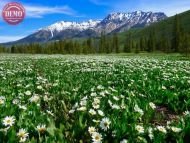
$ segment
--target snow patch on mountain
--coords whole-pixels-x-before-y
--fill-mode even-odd
[[[57,31],[55,32],[59,32],[67,29],[78,30],[82,31],[83,30],[94,28],[100,21],[96,21],[90,20],[86,22],[80,22],[82,23],[77,22],[73,22],[61,21],[51,25],[42,29],[39,30],[42,30],[54,32]]]

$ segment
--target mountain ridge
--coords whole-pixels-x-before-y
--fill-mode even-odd
[[[42,42],[46,42],[54,40],[58,40],[72,38],[79,38],[96,37],[100,36],[101,32],[105,32],[107,34],[117,32],[117,33],[126,31],[134,27],[143,27],[148,26],[153,23],[158,22],[167,18],[166,14],[162,12],[150,12],[136,11],[134,12],[116,12],[108,14],[104,19],[100,20],[90,20],[82,22],[80,22],[60,21],[50,25],[43,28],[38,29],[36,32],[22,39],[12,42],[6,43],[9,44],[18,44],[29,43]]]

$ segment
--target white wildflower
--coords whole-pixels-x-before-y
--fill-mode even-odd
[[[86,107],[81,107],[76,109],[79,111],[86,111],[87,110]]]
[[[38,132],[43,133],[46,131],[46,125],[44,124],[39,124],[37,127]]]
[[[30,102],[34,102],[35,103],[39,101],[40,97],[37,95],[32,96],[29,100]]]
[[[93,143],[102,143],[102,135],[100,133],[96,132],[95,131],[92,135],[92,139]]]
[[[137,112],[142,115],[144,114],[144,111],[141,109],[140,109],[138,105],[135,105],[134,109],[136,113]]]
[[[90,127],[89,126],[88,131],[91,135],[95,132],[96,132],[96,131],[95,127]]]
[[[115,96],[113,96],[113,98],[115,101],[119,101],[119,98]]]
[[[14,125],[15,124],[15,120],[16,120],[14,116],[6,116],[3,120],[3,125],[6,126],[10,126],[10,127]]]
[[[105,131],[107,131],[108,128],[109,130],[109,125],[111,124],[111,120],[110,122],[109,118],[103,118],[100,123],[100,127]]]
[[[135,128],[138,132],[139,133],[141,134],[144,133],[144,127],[143,126],[137,125]]]
[[[165,134],[167,133],[167,132],[164,126],[157,126],[156,128],[161,132]]]
[[[150,102],[149,105],[153,110],[157,107],[156,106],[154,103]]]
[[[104,116],[104,115],[103,111],[99,110],[98,109],[98,113],[100,116]]]
[[[182,129],[180,128],[174,127],[170,127],[173,132],[178,133],[182,131]]]
[[[25,95],[30,96],[32,94],[31,91],[27,91],[26,90]]]
[[[129,142],[125,139],[124,138],[121,142],[120,140],[120,143],[127,143]]]
[[[17,134],[18,137],[21,138],[26,138],[30,135],[29,134],[26,130],[22,128],[23,129],[19,129],[19,132]]]
[[[94,109],[90,109],[89,112],[91,115],[96,115],[96,111]]]

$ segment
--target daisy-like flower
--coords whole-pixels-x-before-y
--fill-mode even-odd
[[[151,140],[154,138],[153,131],[153,130],[150,126],[148,129],[148,135]]]
[[[73,114],[75,111],[76,110],[73,109],[69,110],[69,114]]]
[[[91,115],[96,115],[96,111],[94,109],[90,109],[89,112]]]
[[[107,131],[108,128],[109,130],[109,125],[111,124],[111,120],[110,122],[109,118],[103,118],[100,123],[100,127],[105,131]]]
[[[22,128],[23,129],[19,129],[19,133],[18,131],[17,136],[21,139],[22,138],[26,138],[30,135],[29,134],[26,130]]]
[[[157,107],[156,106],[154,103],[150,102],[149,105],[153,110]]]
[[[6,126],[10,126],[10,127],[14,125],[15,123],[15,117],[13,116],[6,116],[3,120],[3,125]]]
[[[99,104],[100,103],[100,99],[98,98],[94,98],[94,102],[95,104]]]
[[[79,111],[86,111],[87,110],[86,107],[81,107],[76,109]]]
[[[5,97],[4,96],[0,96],[0,105],[3,105],[5,102]]]
[[[99,103],[97,103],[93,102],[92,105],[94,109],[96,109],[100,108],[100,107]]]
[[[137,133],[143,134],[144,132],[144,127],[139,125],[138,125],[134,128],[139,132]]]
[[[102,90],[105,88],[101,85],[99,85],[98,84],[97,89]]]
[[[16,105],[20,103],[20,100],[19,99],[15,99],[11,102]]]
[[[92,135],[92,139],[93,143],[102,143],[102,135],[100,133],[96,132],[95,131]]]
[[[19,108],[25,110],[27,110],[27,107],[24,105],[19,105]]]
[[[43,133],[46,131],[46,125],[42,124],[39,124],[37,127],[38,132]]]
[[[190,112],[189,111],[185,111],[183,114],[186,116],[190,115]]]
[[[112,106],[113,104],[111,100],[108,100],[109,105]]]
[[[114,104],[111,106],[112,108],[113,109],[119,110],[120,108],[118,105]]]
[[[25,95],[30,96],[32,94],[31,91],[27,91],[26,90]]]
[[[96,123],[99,123],[100,121],[101,120],[97,120],[93,119],[92,121]]]
[[[35,103],[39,101],[40,97],[36,95],[32,96],[29,100],[31,101],[29,102],[34,102]]]
[[[105,97],[105,92],[100,92],[100,95],[104,97]]]
[[[52,116],[54,116],[54,113],[52,111],[48,110],[45,111]]]
[[[164,128],[166,127],[160,126],[155,127],[161,132],[165,134],[167,133],[166,129]]]
[[[80,103],[81,106],[86,106],[87,102],[87,100],[81,100]]]
[[[173,132],[178,133],[182,131],[182,129],[180,128],[174,127],[170,127],[170,128]]]
[[[103,111],[99,110],[98,109],[98,113],[100,116],[104,116],[104,115]]]
[[[121,142],[120,140],[120,143],[127,143],[129,142],[125,139],[124,138]]]
[[[138,136],[137,139],[138,140],[143,143],[147,143],[146,139],[142,137]]]
[[[96,131],[95,127],[90,127],[89,126],[88,131],[91,135],[96,132]]]
[[[43,88],[40,84],[39,86],[38,84],[37,89],[42,90]]]
[[[115,101],[119,101],[119,98],[115,96],[113,96],[113,98]]]
[[[92,98],[93,97],[98,95],[94,92],[92,93],[91,94]]]
[[[144,111],[141,109],[140,109],[138,105],[135,105],[134,109],[136,113],[137,112],[142,115],[144,114]]]

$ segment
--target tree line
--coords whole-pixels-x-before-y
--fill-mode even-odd
[[[79,40],[73,40],[69,39],[61,40],[53,42],[45,43],[46,44],[33,43],[21,45],[14,45],[9,48],[7,48],[0,46],[0,53],[19,53],[42,54],[86,54],[105,53],[109,54],[110,53],[118,53],[122,52],[127,53],[133,52],[137,53],[145,51],[148,52],[163,51],[161,52],[169,53],[173,52],[186,54],[190,53],[190,33],[184,32],[186,31],[181,28],[179,16],[177,15],[176,14],[173,24],[172,37],[166,36],[168,34],[164,33],[160,36],[162,37],[157,37],[156,30],[157,29],[151,29],[148,35],[140,37],[141,38],[136,39],[133,37],[131,32],[126,32],[125,37],[124,43],[120,42],[120,38],[117,37],[119,36],[115,33],[111,35],[106,35],[105,32],[102,32],[100,37],[95,38],[91,38]]]

